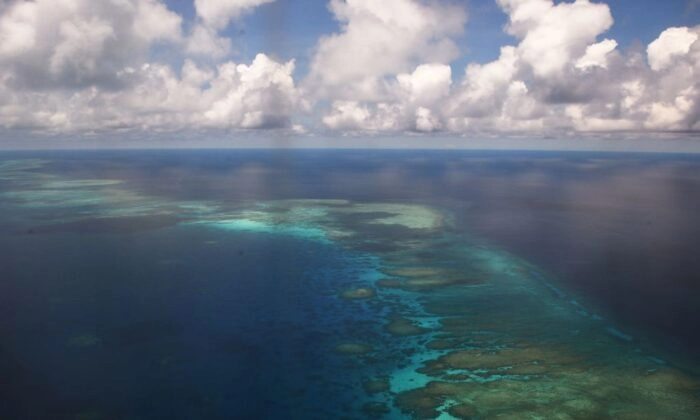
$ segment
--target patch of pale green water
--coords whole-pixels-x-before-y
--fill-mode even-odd
[[[280,216],[295,221],[313,221],[322,219],[326,217],[329,211],[324,207],[315,207],[317,206],[308,207],[294,206],[289,208],[290,209]]]
[[[78,180],[61,180],[45,182],[42,187],[46,189],[66,189],[79,188],[102,187],[122,184],[124,181],[111,179],[80,179]]]
[[[17,160],[10,160],[0,161],[0,181],[3,181],[3,186],[5,189],[30,188],[37,188],[41,183],[56,179],[54,175],[48,174],[41,171],[50,161],[38,159],[21,159]]]
[[[266,208],[278,207],[289,208],[296,207],[307,208],[311,208],[315,206],[320,206],[325,208],[332,207],[343,207],[351,205],[353,204],[350,200],[340,199],[320,199],[299,198],[295,199],[288,199],[274,200],[266,202],[257,202],[255,206]]]
[[[175,216],[182,219],[203,217],[209,214],[220,212],[220,206],[217,202],[194,201],[174,201],[168,198],[149,196],[132,190],[120,179],[72,179],[40,171],[51,161],[35,159],[0,162],[0,175],[12,180],[0,194],[4,206],[14,206],[42,212],[39,219],[34,212],[29,219],[33,224],[39,222],[45,224],[77,222],[81,220],[115,218],[154,217],[160,216],[169,217]],[[20,223],[22,218],[14,218],[13,223]]]
[[[6,202],[22,207],[33,209],[44,209],[90,207],[131,206],[143,200],[141,195],[123,188],[115,188],[123,181],[111,179],[69,179],[40,171],[51,161],[36,159],[23,159],[14,161],[5,161],[0,163],[0,176],[12,181],[0,195]]]
[[[223,221],[220,216],[212,215],[212,220],[203,223],[220,224],[219,227],[232,230],[245,230],[261,232],[289,234],[299,237],[341,239],[350,237],[358,233],[354,227],[340,219],[344,216],[360,214],[379,213],[380,217],[368,219],[368,224],[400,225],[412,229],[418,225],[420,229],[431,228],[438,224],[438,218],[434,212],[430,212],[421,206],[415,211],[409,205],[381,204],[358,204],[343,200],[329,200],[328,204],[322,200],[284,200],[259,203],[248,209],[241,209],[238,213],[230,214]]]
[[[102,191],[98,194],[92,190],[83,189],[79,190],[53,189],[35,189],[33,190],[9,191],[1,194],[7,199],[11,200],[24,207],[33,208],[81,207],[88,206],[106,205],[110,203],[122,202],[122,192],[112,191],[106,193]]]
[[[0,160],[0,175],[8,172],[29,171],[43,168],[47,164],[51,162],[49,160],[32,158],[25,159]]]
[[[222,220],[210,222],[193,222],[196,224],[232,231],[285,235],[310,240],[322,242],[329,242],[323,229],[300,225],[267,223],[259,220],[239,219],[233,219],[231,220]]]
[[[377,217],[370,221],[371,224],[398,225],[411,229],[437,229],[442,225],[443,219],[443,214],[431,208],[421,205],[406,204],[384,203],[365,203],[352,205],[348,208],[341,208],[337,210],[352,213],[385,213],[388,215]]]
[[[83,185],[79,187],[68,187],[64,186],[58,189],[28,189],[9,191],[0,194],[6,206],[13,206],[27,209],[27,212],[12,212],[17,216],[13,222],[17,225],[26,225],[30,228],[36,225],[38,231],[46,231],[45,227],[50,225],[72,223],[77,227],[79,222],[85,222],[124,218],[124,219],[137,217],[152,218],[160,216],[172,218],[181,214],[194,213],[192,209],[184,209],[166,200],[148,197],[122,188]]]
[[[50,182],[58,178],[53,175],[41,171],[50,161],[39,159],[20,159],[18,160],[12,160],[0,161],[0,180],[3,184],[0,193],[0,205],[5,206],[10,206],[17,198],[21,199],[21,197],[14,197],[12,193],[18,193],[24,191],[30,191],[40,189],[44,183]]]
[[[326,210],[320,207],[311,207],[307,208],[296,205],[291,205],[292,201],[284,201],[291,204],[288,206],[275,202],[257,203],[250,208],[239,208],[238,211],[230,212],[223,211],[210,215],[210,221],[215,223],[220,221],[245,220],[271,226],[276,225],[294,226],[315,225],[320,229],[324,227],[328,222]]]
[[[443,214],[426,206],[420,205],[389,203],[357,203],[346,200],[302,200],[284,200],[259,203],[258,207],[264,210],[267,215],[276,214],[280,217],[285,217],[297,221],[307,221],[322,224],[326,223],[337,224],[343,215],[377,214],[366,222],[370,224],[399,225],[411,229],[433,229],[439,227],[443,220]]]
[[[194,217],[206,215],[214,213],[221,212],[222,208],[220,204],[208,202],[187,201],[189,202],[178,202],[176,205],[177,209],[181,212]]]

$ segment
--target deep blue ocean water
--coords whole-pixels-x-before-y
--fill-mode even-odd
[[[600,330],[619,345],[696,378],[700,351],[700,218],[700,160],[695,156],[635,154],[433,151],[102,151],[2,152],[0,160],[0,417],[14,419],[137,419],[320,418],[411,417],[411,412],[394,405],[395,396],[411,387],[400,382],[417,358],[438,356],[414,351],[429,340],[387,333],[386,321],[399,314],[435,328],[462,298],[448,287],[424,292],[378,290],[380,299],[349,300],[338,296],[352,287],[374,287],[388,258],[384,248],[416,239],[398,228],[367,227],[366,218],[386,216],[382,210],[344,214],[317,226],[285,213],[273,225],[218,228],[243,213],[275,214],[280,200],[348,200],[358,206],[383,203],[429,206],[449,218],[449,252],[434,248],[419,255],[430,265],[462,268],[462,256],[454,251],[461,243],[476,244],[525,261],[536,284],[543,277],[555,300],[559,293],[604,321]],[[358,227],[356,235],[377,235],[361,246],[349,239],[317,237],[320,229]],[[361,384],[374,377],[389,377],[392,389],[374,398]],[[484,297],[483,310],[509,312],[515,301]],[[345,342],[371,345],[371,354],[349,355],[336,349]],[[392,268],[416,265],[400,261],[401,253],[391,255]],[[372,410],[366,402],[382,402],[381,410]]]

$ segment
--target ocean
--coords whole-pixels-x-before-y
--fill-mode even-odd
[[[0,419],[154,419],[575,418],[694,419],[700,417],[700,218],[700,158],[691,155],[574,152],[377,150],[110,150],[0,152]]]

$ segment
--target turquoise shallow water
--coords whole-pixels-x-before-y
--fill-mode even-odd
[[[0,375],[10,379],[0,387],[0,410],[9,418],[563,418],[697,418],[699,384],[694,357],[684,357],[694,344],[666,346],[651,326],[628,321],[607,299],[554,274],[567,270],[534,262],[553,250],[549,236],[533,236],[530,243],[543,252],[517,253],[518,238],[502,242],[504,232],[527,232],[534,220],[551,228],[567,217],[548,194],[528,194],[529,200],[538,200],[536,220],[530,207],[517,214],[501,200],[515,200],[529,188],[543,188],[543,175],[585,165],[586,176],[600,157],[558,159],[551,168],[552,156],[505,157],[462,155],[459,159],[415,154],[335,154],[313,152],[293,158],[261,152],[218,154],[111,154],[13,155],[0,162],[1,256],[6,275],[0,286]],[[596,223],[611,223],[622,209],[581,201],[575,211],[606,212]],[[461,176],[470,172],[492,188],[500,182],[516,184],[520,188],[493,189],[487,197]],[[622,294],[636,295],[621,282],[611,284]],[[588,193],[592,186],[580,181],[571,185]],[[614,233],[626,232],[626,224],[616,221]],[[656,223],[665,224],[664,214],[655,211]],[[666,273],[676,278],[692,267]],[[487,164],[504,161],[510,164],[494,169]],[[610,270],[625,271],[625,260]],[[471,188],[467,200],[458,190]],[[593,258],[576,252],[569,258]],[[677,215],[682,207],[663,210]],[[510,223],[509,229],[497,230],[495,226]],[[525,217],[527,228],[514,223]],[[668,161],[657,164],[668,173]],[[592,219],[580,222],[590,230]],[[655,243],[666,244],[663,234]]]

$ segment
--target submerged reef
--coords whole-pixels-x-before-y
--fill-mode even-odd
[[[390,410],[386,403],[380,402],[368,402],[362,405],[362,412],[371,418],[381,418],[385,415],[390,413]]]
[[[371,298],[375,296],[375,291],[373,288],[363,287],[351,289],[342,292],[341,296],[345,299],[355,300],[358,299],[366,299]]]
[[[90,178],[72,179],[49,172],[51,161],[40,159],[18,159],[0,161],[0,181],[3,185],[0,191],[0,203],[5,206],[21,208],[21,212],[11,212],[13,219],[5,221],[16,226],[25,226],[34,233],[48,233],[73,231],[77,233],[94,233],[149,230],[170,226],[182,220],[188,220],[198,217],[202,214],[209,214],[219,209],[219,205],[212,202],[187,201],[179,202],[144,194],[129,188],[128,182],[117,179],[94,179]]]
[[[372,417],[410,416],[416,418],[696,418],[700,412],[700,381],[695,375],[661,364],[632,340],[620,340],[608,332],[610,325],[561,291],[552,294],[552,284],[534,266],[503,251],[455,233],[446,215],[422,205],[392,204],[289,200],[282,202],[269,202],[255,210],[242,210],[238,217],[259,223],[321,230],[318,236],[359,252],[369,252],[380,259],[376,275],[363,286],[348,289],[340,295],[346,299],[374,298],[378,318],[382,307],[391,309],[377,334],[384,334],[380,348],[358,343],[336,345],[335,352],[348,355],[375,354],[365,365],[355,365],[365,373],[389,379],[380,381],[360,381],[366,396],[390,391],[390,404],[368,400],[357,408]],[[287,234],[310,237],[301,231],[287,230]]]
[[[431,330],[424,328],[420,327],[414,322],[408,319],[401,317],[392,317],[389,321],[386,326],[386,330],[391,334],[395,336],[411,336],[425,334]]]
[[[359,343],[353,342],[351,343],[344,343],[340,344],[335,347],[335,351],[340,354],[351,355],[360,355],[369,353],[373,350],[372,346],[364,343]]]
[[[66,344],[68,347],[79,348],[87,348],[96,346],[102,344],[102,339],[96,336],[87,334],[85,335],[80,335],[72,337],[67,340]]]
[[[144,230],[170,226],[175,223],[184,228],[287,236],[341,248],[372,262],[372,269],[356,272],[343,286],[320,290],[330,300],[315,317],[321,330],[323,320],[342,318],[339,329],[319,331],[316,337],[331,336],[316,343],[345,374],[334,379],[356,395],[349,417],[398,418],[487,418],[700,419],[700,377],[665,363],[631,334],[622,332],[579,299],[556,287],[556,281],[528,262],[453,227],[449,213],[421,204],[393,203],[365,203],[342,200],[277,200],[230,206],[204,201],[173,201],[130,190],[127,184],[117,180],[65,179],[41,171],[48,163],[34,159],[0,162],[0,179],[9,187],[0,194],[4,204],[22,207],[28,215],[17,222],[31,229],[41,219],[39,233],[70,229],[83,233],[98,233],[113,226],[124,228],[118,219],[130,217],[130,224]],[[69,339],[68,346],[87,347],[102,344],[99,338],[85,335]],[[46,208],[60,208],[49,221],[38,216]],[[356,311],[343,319],[341,311]]]
[[[389,380],[386,376],[381,378],[377,378],[363,381],[362,386],[366,393],[371,394],[375,394],[390,391],[390,385]]]

